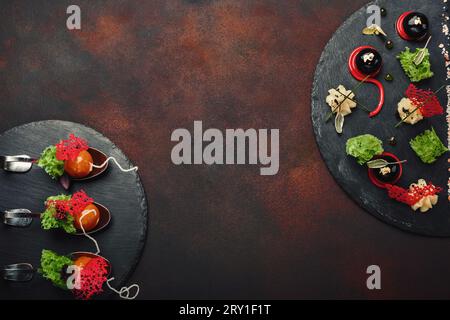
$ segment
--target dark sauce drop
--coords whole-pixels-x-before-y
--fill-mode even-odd
[[[393,41],[391,40],[387,40],[385,44],[385,47],[390,50],[393,49],[394,45]]]

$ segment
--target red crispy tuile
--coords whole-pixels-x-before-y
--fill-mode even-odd
[[[70,160],[75,160],[81,151],[85,151],[89,149],[89,147],[86,140],[75,136],[74,134],[70,134],[69,139],[65,140],[61,140],[56,146],[56,158],[61,161]]]
[[[96,257],[91,259],[80,271],[80,288],[73,291],[76,298],[84,300],[88,300],[94,296],[99,294],[103,292],[103,285],[107,280],[108,268],[108,264],[104,259],[100,257]]]
[[[441,115],[445,112],[434,92],[430,90],[426,90],[418,89],[414,84],[410,84],[405,93],[406,97],[410,99],[415,106],[419,108],[421,114],[426,118],[431,117],[437,115]]]
[[[46,206],[49,207],[53,206],[56,209],[55,218],[61,220],[65,219],[69,215],[74,216],[80,213],[89,205],[93,203],[93,199],[88,196],[82,189],[72,195],[71,200],[51,200],[47,201]]]
[[[423,187],[417,186],[413,186],[409,189],[405,189],[401,187],[394,185],[389,185],[391,184],[386,185],[388,192],[389,197],[398,201],[406,204],[410,206],[413,206],[423,198],[428,196],[432,196],[437,194],[441,192],[442,188],[434,186],[432,183],[428,183],[427,185]]]

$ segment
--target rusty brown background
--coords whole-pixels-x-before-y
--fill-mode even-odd
[[[141,298],[253,298],[450,298],[450,240],[427,238],[404,233],[377,220],[355,205],[333,180],[321,158],[314,139],[310,116],[310,93],[314,70],[324,46],[335,30],[349,15],[365,4],[365,0],[272,0],[244,1],[194,0],[108,1],[78,0],[82,13],[82,31],[69,31],[65,28],[67,7],[72,1],[2,0],[0,6],[0,127],[2,131],[23,123],[47,119],[70,120],[88,125],[108,136],[139,166],[149,201],[149,233],[143,257],[130,282],[141,284]],[[261,177],[256,166],[174,166],[170,160],[170,134],[176,127],[192,128],[193,120],[203,120],[205,127],[226,128],[280,128],[280,173],[273,177]],[[374,292],[365,289],[366,266],[377,263],[382,269],[382,291]]]

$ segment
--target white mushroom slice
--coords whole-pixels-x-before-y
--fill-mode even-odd
[[[413,125],[422,120],[423,120],[423,116],[420,111],[417,108],[409,98],[402,98],[398,104],[398,106],[397,110],[401,119],[405,119],[404,122]],[[407,115],[410,114],[409,116]]]
[[[344,116],[348,115],[348,114],[352,113],[351,109],[356,107],[357,104],[354,102],[355,94],[351,90],[347,90],[343,85],[339,85],[337,89],[332,88],[328,91],[329,95],[325,98],[327,103],[330,107],[333,113],[340,113]]]

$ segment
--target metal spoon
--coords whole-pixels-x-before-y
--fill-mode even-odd
[[[23,228],[28,227],[32,224],[34,218],[40,219],[42,217],[42,213],[33,213],[27,209],[13,209],[4,211],[4,216],[3,223],[8,226],[17,227]],[[87,234],[92,234],[98,232],[102,230],[108,226],[111,220],[111,214],[109,210],[103,205],[98,203],[93,203],[99,210],[100,215],[98,224],[97,224],[96,228],[86,233]],[[78,232],[73,235],[84,235],[84,232]]]
[[[17,264],[5,265],[1,271],[3,279],[8,281],[19,282],[27,282],[32,280],[36,271],[31,264],[27,263],[19,263]]]
[[[28,263],[19,263],[5,266],[0,270],[2,275],[3,279],[7,281],[18,282],[27,282],[32,280],[36,271],[32,265]],[[111,264],[109,260],[97,254],[92,253],[88,252],[74,252],[69,254],[68,256],[74,263],[78,258],[83,257],[96,258],[100,258],[105,260],[107,264],[107,277],[111,274],[112,269]]]
[[[31,156],[25,155],[19,155],[17,156],[0,156],[0,167],[4,170],[10,172],[21,173],[25,173],[31,170],[32,167],[35,160],[30,157]]]
[[[33,165],[37,160],[32,158],[27,155],[20,155],[16,156],[0,156],[0,168],[8,172],[20,173],[24,173],[28,172],[32,169]],[[91,155],[93,159],[93,165],[99,166],[105,163],[108,158],[106,154],[97,149],[93,148],[89,148],[88,151]],[[103,167],[99,168],[93,168],[89,175],[83,178],[77,179],[71,178],[71,180],[76,181],[85,181],[96,177],[105,172],[109,165],[107,162]]]

